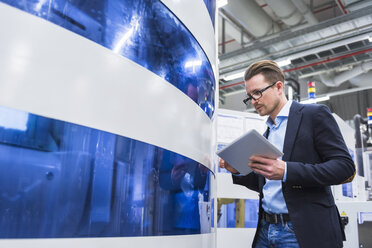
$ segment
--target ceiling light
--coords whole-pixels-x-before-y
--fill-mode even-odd
[[[225,76],[222,77],[222,80],[223,78],[226,82],[227,81],[233,80],[239,78],[243,78],[245,73],[245,71],[241,71],[243,72],[237,72],[239,73],[232,74]]]
[[[223,7],[224,6],[228,4],[228,1],[226,0],[217,0],[217,4],[216,2],[217,6],[217,8]]]
[[[368,39],[369,42],[372,42],[372,36],[369,36]]]
[[[289,59],[284,60],[276,61],[276,63],[277,63],[279,67],[283,67],[287,65],[291,64],[291,60]]]
[[[190,60],[185,63],[185,68],[196,67],[200,66],[202,65],[202,61],[200,60]]]
[[[329,100],[330,98],[327,94],[326,96],[314,98],[315,99],[309,99],[301,101],[302,104],[312,103],[317,102],[321,102]]]

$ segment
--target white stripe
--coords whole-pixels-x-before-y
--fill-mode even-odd
[[[209,247],[215,247],[215,234],[211,233],[212,234],[190,235],[145,237],[105,238],[78,238],[44,239],[18,239],[0,240],[0,247],[13,248],[66,248],[80,248],[84,247],[95,248],[134,248],[132,247],[141,248],[157,247],[166,248],[175,248],[173,247],[182,248]]]
[[[216,39],[211,19],[208,10],[204,4],[203,0],[189,0],[185,1],[175,0],[161,0],[161,2],[169,8],[173,12],[190,31],[199,43],[205,52],[212,66],[214,73],[216,79],[217,77],[216,58],[217,50],[217,46]],[[216,80],[216,85],[218,82]]]
[[[175,87],[158,76],[135,63],[89,40],[56,25],[27,13],[4,4],[0,4],[0,104],[9,107],[110,132],[135,139],[161,147],[183,155],[197,161],[210,168],[211,142],[211,121],[196,103]]]

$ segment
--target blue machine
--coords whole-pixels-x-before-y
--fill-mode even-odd
[[[203,109],[210,118],[214,112],[214,102],[215,82],[211,64],[199,44],[183,24],[158,0],[97,0],[93,1],[77,0],[53,0],[49,1],[41,0],[26,0],[22,1],[12,0],[0,0],[0,1],[52,22],[101,45],[135,62],[168,81],[187,95]],[[205,0],[209,7],[211,13],[215,7],[215,1]]]
[[[200,195],[204,201],[209,201],[209,170],[195,161],[158,147],[131,139],[78,125],[29,114],[25,130],[0,127],[0,238],[20,238],[130,236],[165,235],[200,233],[200,219],[198,207]],[[9,112],[13,111],[15,115],[21,111],[8,109],[8,118],[12,118]]]
[[[159,147],[133,139],[94,129],[13,109],[1,107],[5,114],[0,114],[0,238],[36,238],[147,236],[154,235],[200,234],[201,230],[199,206],[201,202],[210,202],[209,189],[209,180],[210,172],[206,167],[191,159]],[[160,1],[144,0],[97,0],[93,1],[71,0],[22,0],[0,0],[4,3],[56,24],[99,44],[131,60],[168,81],[188,96],[211,118],[214,112],[215,81],[211,65],[197,41],[187,29]],[[215,9],[215,1],[205,1],[212,14]],[[129,43],[126,39],[126,34],[135,32]]]

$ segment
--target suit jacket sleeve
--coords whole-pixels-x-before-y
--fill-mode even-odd
[[[233,181],[234,184],[238,184],[246,187],[254,191],[260,192],[259,191],[258,175],[256,173],[252,172],[247,175],[243,176],[238,176],[232,175]]]
[[[301,147],[301,140],[294,144],[297,146],[297,153],[303,153],[303,156],[308,156],[311,154],[318,158],[316,163],[296,162],[296,158],[292,159],[295,161],[287,161],[287,177],[286,184],[294,185],[313,186],[326,186],[340,184],[353,175],[355,171],[355,166],[346,146],[338,126],[335,120],[327,107],[323,105],[316,108],[316,111],[311,112],[312,118],[312,124],[302,123],[301,126],[310,127],[308,132],[311,132],[312,141],[315,147]]]

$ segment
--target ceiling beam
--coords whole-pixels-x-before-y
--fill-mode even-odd
[[[277,33],[274,38],[268,39],[266,40],[258,39],[250,43],[245,47],[241,49],[235,51],[220,55],[219,58],[220,61],[234,57],[257,49],[261,49],[267,46],[277,43],[281,42],[313,32],[319,31],[323,29],[340,23],[345,22],[359,18],[372,13],[372,5],[363,9],[349,13],[349,14],[344,15],[330,19],[309,27],[299,30],[295,31],[287,30]]]

